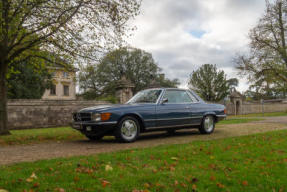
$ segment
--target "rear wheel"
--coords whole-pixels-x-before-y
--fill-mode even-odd
[[[117,127],[115,135],[118,141],[119,140],[121,142],[132,142],[136,140],[139,134],[140,130],[140,125],[137,119],[133,117],[129,116],[125,117],[119,122],[119,123]]]
[[[213,116],[212,115],[208,115],[204,117],[202,121],[201,125],[199,129],[200,133],[205,134],[210,134],[214,131],[215,125],[215,120]]]

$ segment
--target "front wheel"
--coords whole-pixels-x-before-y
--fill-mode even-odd
[[[140,126],[138,121],[136,118],[129,116],[125,117],[119,122],[119,123],[117,127],[115,135],[118,141],[119,140],[121,142],[132,142],[136,140],[139,134],[140,130]]]
[[[203,118],[200,128],[199,129],[199,130],[201,134],[210,134],[214,131],[215,125],[215,120],[213,116],[212,115],[208,115]]]

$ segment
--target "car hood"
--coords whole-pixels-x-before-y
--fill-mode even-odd
[[[135,108],[143,106],[152,105],[156,105],[154,104],[112,104],[110,105],[102,105],[94,106],[86,108],[80,110],[79,112],[100,112],[108,110],[117,110],[127,108]]]

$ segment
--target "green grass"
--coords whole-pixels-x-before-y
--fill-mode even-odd
[[[26,144],[41,143],[43,142],[54,141],[75,140],[84,138],[84,136],[82,135],[77,131],[69,127],[61,127],[57,128],[47,128],[37,129],[17,130],[13,130],[11,131],[11,135],[0,136],[0,145],[9,145]]]
[[[10,191],[27,191],[31,190],[38,191],[84,191],[146,191],[282,191],[287,190],[287,179],[286,175],[287,171],[287,130],[283,130],[262,134],[240,137],[208,141],[196,141],[189,144],[169,145],[143,149],[130,150],[93,156],[86,156],[39,161],[32,163],[22,163],[10,166],[0,167],[0,187]],[[34,173],[38,178],[30,177]]]
[[[231,118],[244,117],[272,117],[283,116],[287,116],[287,111],[285,112],[276,112],[268,113],[264,113],[264,115],[261,113],[248,114],[244,115],[240,115],[234,116],[235,115],[229,116],[227,116]]]
[[[257,121],[264,120],[261,118],[231,118],[227,117],[227,119],[221,121],[220,120],[218,124],[223,124],[221,125],[230,124],[234,124],[247,123]]]

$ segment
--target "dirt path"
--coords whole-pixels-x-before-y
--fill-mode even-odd
[[[96,154],[135,148],[143,148],[161,145],[164,144],[171,144],[188,143],[197,140],[207,140],[239,136],[263,132],[278,130],[287,129],[287,116],[285,117],[277,117],[267,118],[264,120],[259,122],[239,124],[221,125],[217,126],[214,133],[210,135],[200,135],[197,130],[183,130],[179,131],[173,136],[169,136],[164,132],[155,132],[142,135],[135,143],[122,144],[114,142],[116,140],[105,140],[98,142],[94,142],[87,140],[83,140],[57,143],[47,143],[22,146],[18,146],[0,147],[0,165],[10,164],[19,162],[36,161],[34,160],[49,159],[59,157],[65,157]]]

